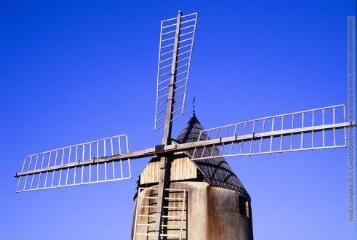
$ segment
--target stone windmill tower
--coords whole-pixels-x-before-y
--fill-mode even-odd
[[[249,240],[253,239],[251,200],[248,193],[227,162],[221,157],[199,160],[192,160],[192,151],[178,153],[173,159],[170,168],[170,179],[164,209],[165,224],[162,224],[162,230],[166,239],[185,239],[196,240],[205,239],[209,240],[232,239]],[[136,199],[133,229],[132,235],[134,239],[141,240],[148,239],[154,232],[154,219],[157,207],[157,192],[160,174],[160,160],[154,156],[140,174]],[[188,143],[197,141],[200,133],[203,129],[194,113],[186,126],[181,132],[176,140],[180,143]]]
[[[33,191],[121,180],[131,178],[131,160],[147,157],[151,159],[140,175],[136,193],[132,234],[132,240],[158,240],[162,239],[183,240],[253,240],[251,199],[244,187],[223,157],[242,156],[349,147],[348,137],[354,137],[351,130],[355,125],[353,116],[354,106],[337,105],[260,118],[208,129],[203,128],[194,114],[176,140],[172,136],[172,125],[175,119],[183,115],[185,104],[192,52],[197,20],[197,13],[183,15],[180,10],[176,17],[161,21],[156,97],[155,129],[163,128],[162,142],[154,147],[129,152],[128,136],[123,134],[37,153],[26,156],[21,169],[16,175],[18,179],[17,192]]]

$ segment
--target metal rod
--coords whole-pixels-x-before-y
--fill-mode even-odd
[[[315,125],[315,111],[313,111],[312,114],[312,127],[316,126]],[[314,147],[314,131],[311,132],[312,140],[311,138],[312,143],[312,147]]]
[[[188,32],[183,34],[180,34],[180,37],[186,36],[192,34],[192,35],[196,32],[193,31]],[[180,49],[180,48],[179,47],[179,49]]]
[[[44,187],[48,186],[47,185],[48,176],[49,172],[47,170],[45,180]],[[48,161],[47,168],[49,168],[51,159],[51,153],[53,152],[49,152],[49,156]]]
[[[75,162],[78,162],[78,146],[76,146],[75,149]]]
[[[30,158],[29,163],[27,167],[27,170],[30,170],[32,162],[32,158],[36,155],[31,155]]]
[[[21,177],[19,177],[16,189],[16,191],[19,191],[20,181],[21,183]]]
[[[110,149],[111,155],[114,155],[113,139],[114,138],[111,138],[110,141],[110,145],[111,151]],[[115,166],[113,161],[112,163],[112,175],[114,179],[115,177]]]
[[[225,152],[224,151],[225,144],[222,143],[221,145],[221,149],[220,149],[218,154]],[[227,137],[228,136],[228,132],[229,128],[227,128],[225,132],[224,137]]]
[[[284,116],[281,116],[281,122],[282,120],[281,125],[281,129],[283,132],[284,128]],[[280,138],[280,150],[282,150],[283,140],[283,135],[281,135]]]
[[[347,146],[347,127],[346,127],[343,129],[345,137],[344,135],[345,146],[346,144]],[[343,122],[346,122],[346,106],[343,106]]]
[[[69,156],[68,154],[67,164],[69,164],[70,163],[71,155],[72,148],[69,148]],[[69,170],[68,168],[66,174],[66,179],[65,184],[67,185],[68,184]]]
[[[158,82],[158,85],[161,85],[166,82],[170,81],[171,78],[169,77],[166,78]],[[165,89],[161,88],[157,90],[159,91],[159,92]]]
[[[166,62],[173,59],[172,58],[172,57],[167,58],[162,60],[160,60],[159,64],[164,63],[162,62]],[[169,44],[169,45],[163,47],[167,47],[173,44]]]
[[[206,149],[206,146],[204,145],[201,153],[201,157],[203,157],[204,154]],[[211,131],[208,131],[207,134],[207,139],[211,138],[210,137]]]
[[[183,43],[189,41],[193,41],[194,38],[192,36],[191,38],[183,39],[185,40],[180,40],[179,44],[180,43]]]
[[[41,168],[40,166],[41,170],[42,169],[44,164],[45,154],[42,154]],[[41,176],[42,173],[39,173],[39,177],[37,185],[36,189],[37,188],[38,189],[40,184]]]
[[[105,162],[104,165],[104,179],[107,180],[107,162]]]
[[[165,22],[172,21],[177,19],[175,16],[174,18],[166,19],[165,19],[161,21],[162,23]]]
[[[181,25],[189,22],[196,21],[196,19],[194,18],[189,20],[183,21],[182,20]]]
[[[81,172],[81,183],[83,183],[84,179],[84,167],[86,166],[82,165]],[[85,146],[83,143],[82,150],[82,159],[80,160],[85,161]]]
[[[270,151],[272,151],[273,140],[273,136],[271,136],[270,139]],[[274,131],[275,119],[273,116],[272,121],[272,127],[271,131]]]
[[[190,59],[189,55],[188,57],[183,58],[179,60],[176,62],[177,64],[187,60],[191,60]]]
[[[293,149],[293,133],[291,133],[290,142],[290,150]],[[292,120],[291,125],[292,123],[291,128],[292,129],[294,129],[294,120],[295,114],[292,114]]]
[[[89,144],[89,159],[93,159],[92,152],[92,144]],[[89,166],[89,172],[88,181],[91,182],[92,174],[92,168],[93,167]]]
[[[175,26],[178,24],[176,23],[168,25],[162,27],[162,29],[164,29]]]
[[[77,167],[74,168],[73,182],[75,184],[76,184],[77,172]]]
[[[104,166],[104,177],[105,175],[104,179],[107,180],[107,164],[105,161]],[[107,156],[106,143],[105,139],[103,142],[104,152],[104,156]]]
[[[26,188],[27,183],[28,175],[25,176],[25,181],[23,187],[23,192]]]
[[[246,132],[246,128],[247,122],[244,123],[243,132],[243,136]],[[242,153],[243,149],[243,141],[242,139],[241,144],[240,153]]]
[[[81,170],[81,185],[83,183],[84,177],[84,167],[86,166],[82,165]]]
[[[43,168],[44,161],[45,157],[45,154],[42,154],[41,168]]]
[[[162,36],[172,33],[176,32],[176,30],[171,30],[173,31],[168,31],[161,34],[159,35]]]
[[[159,70],[165,69],[166,68],[171,67],[171,64],[169,64],[161,67],[159,66],[160,67]]]
[[[164,39],[160,42],[165,42],[168,41],[173,40],[176,38],[174,37],[171,37]],[[164,53],[160,55],[163,56],[163,54],[167,54],[165,53]]]
[[[197,13],[190,13],[192,14],[183,15],[182,14],[181,19],[188,18],[186,17],[194,16],[195,14],[195,19],[197,17]]]
[[[302,131],[301,135],[300,148],[303,148],[304,142],[304,134]],[[304,113],[302,113],[301,126],[303,129],[304,125]]]
[[[83,144],[82,149],[82,159],[80,160],[85,161],[85,144]]]
[[[56,152],[54,162],[54,166],[57,166],[57,162],[58,152],[60,150],[56,150]],[[53,186],[54,183],[55,171],[52,172],[51,186]]]
[[[129,173],[129,178],[131,178],[131,165],[130,158],[128,158],[127,161]],[[126,149],[126,153],[129,153],[128,137],[127,134],[126,136],[125,134]]]
[[[62,151],[61,162],[61,166],[63,166],[64,162],[65,148],[63,148]],[[63,170],[62,168],[59,172],[59,182],[58,180],[59,186],[61,184],[62,174],[62,170]]]
[[[174,45],[174,43],[170,44],[168,44],[164,46],[161,46],[161,49],[164,49],[169,47],[173,47]],[[162,63],[163,61],[162,60],[158,63]]]
[[[30,185],[30,189],[32,189],[34,178],[36,174],[33,174],[32,177]],[[36,170],[36,167],[39,155],[37,155],[36,158],[35,163],[34,170]]]
[[[253,144],[254,139],[252,138],[250,142],[250,147],[249,151],[251,154],[252,150]],[[256,122],[254,119],[253,121],[253,124],[252,133],[254,137],[255,129]]]
[[[120,162],[120,175],[121,173],[120,178],[124,177],[123,176],[123,170],[122,159]],[[118,142],[119,154],[122,154],[121,147],[121,140],[119,137]]]
[[[263,138],[261,138],[260,141],[259,151],[262,151],[262,148]],[[262,125],[262,132],[264,132],[265,128],[265,121],[266,121],[264,118]]]
[[[23,172],[25,168],[25,163],[26,165],[27,159],[29,157],[26,156],[23,163],[21,170],[21,172]]]
[[[99,163],[95,164],[97,165],[97,175],[96,173],[97,177],[97,181],[99,181]]]
[[[182,30],[180,31],[193,27],[194,29],[195,25],[189,25],[191,26],[187,26],[179,29]]]
[[[237,136],[237,125],[235,125],[233,135],[236,136]],[[230,151],[230,153],[232,153],[234,145],[233,141],[231,144]]]
[[[334,127],[333,132],[333,140],[335,146],[336,144],[336,130]],[[335,108],[332,109],[333,113],[332,111],[333,118],[333,122],[331,123],[335,124],[336,123],[335,114]]]
[[[323,129],[322,132],[322,146],[325,146],[325,133]],[[325,121],[324,116],[325,118],[325,112],[323,108],[322,110],[322,125],[324,125]]]

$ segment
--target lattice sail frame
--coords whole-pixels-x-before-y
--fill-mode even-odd
[[[218,139],[222,140],[218,144],[196,147],[193,151],[192,158],[196,160],[217,157],[249,156],[253,155],[277,153],[319,149],[340,148],[347,146],[347,128],[354,124],[346,121],[346,108],[344,104],[331,106],[284,114],[270,116],[207,129],[201,131],[197,142],[213,139]]]
[[[155,119],[154,128],[157,129],[163,127],[165,123],[166,109],[168,98],[172,69],[175,69],[175,75],[176,79],[174,93],[174,104],[172,121],[183,115],[184,111],[188,81],[190,71],[191,59],[197,21],[197,12],[178,17],[167,19],[161,21],[160,39],[157,76],[156,102],[155,113]],[[175,36],[177,28],[179,29],[178,39],[178,47],[176,52],[175,50]],[[173,61],[174,56],[177,56],[177,61]]]
[[[31,191],[72,186],[129,179],[131,178],[131,172],[130,159],[121,160],[108,162],[99,160],[112,156],[123,154],[129,152],[128,141],[127,135],[117,135],[111,137],[55,149],[26,156],[23,162],[21,171],[17,173],[18,181],[16,192],[20,192]]]

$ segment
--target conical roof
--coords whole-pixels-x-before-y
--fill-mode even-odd
[[[209,184],[213,186],[218,187],[234,190],[238,192],[243,196],[249,199],[251,198],[248,193],[239,179],[235,174],[229,165],[223,157],[216,157],[212,158],[199,160],[193,160],[196,165],[206,179]],[[194,113],[193,115],[179,135],[177,141],[180,143],[185,143],[197,141],[199,136],[200,131],[204,129]],[[192,156],[192,151],[188,153]],[[218,149],[214,149],[214,151],[218,151]]]

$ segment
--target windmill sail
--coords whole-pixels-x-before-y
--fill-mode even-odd
[[[18,177],[17,192],[31,191],[38,190],[55,188],[85,184],[89,184],[119,180],[131,178],[131,173],[130,160],[121,158],[115,161],[106,162],[106,159],[113,156],[120,156],[129,152],[128,147],[128,139],[127,135],[118,135],[110,137],[47,151],[26,156],[23,163],[21,171],[15,175]]]
[[[169,88],[172,83],[174,86],[174,102],[172,112],[172,121],[183,115],[185,104],[188,80],[189,76],[192,52],[195,34],[197,19],[197,13],[191,13],[193,14],[181,15],[179,13],[178,17],[162,20],[161,23],[160,39],[158,65],[157,76],[156,104],[155,117],[155,123],[154,128],[157,129],[164,126],[167,109],[167,103],[169,99]]]
[[[246,156],[286,152],[347,147],[347,128],[354,126],[354,122],[346,122],[346,105],[335,105],[326,107],[260,118],[208,129],[202,130],[199,135],[198,141],[192,144],[195,148],[192,152],[193,159],[204,159],[219,156],[229,157],[232,156]]]

